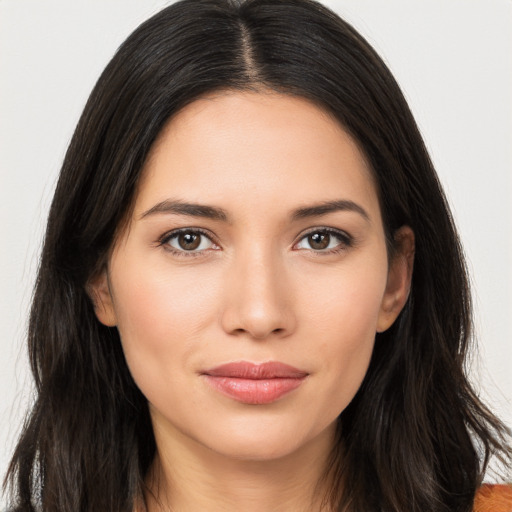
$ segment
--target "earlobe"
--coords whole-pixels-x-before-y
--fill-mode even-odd
[[[107,270],[106,269],[88,282],[86,290],[90,298],[93,303],[96,316],[101,323],[112,328],[117,325],[117,320],[114,308],[109,282]]]
[[[384,332],[392,325],[402,310],[408,298],[411,284],[414,260],[415,244],[415,240],[414,233],[409,226],[402,226],[395,234],[395,253],[389,266],[388,277],[386,288],[382,301],[377,326],[377,332]]]

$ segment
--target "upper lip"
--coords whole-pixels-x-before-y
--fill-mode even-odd
[[[244,361],[238,362],[231,362],[214,367],[203,372],[203,374],[215,377],[224,377],[245,379],[260,380],[278,378],[302,378],[307,376],[309,373],[284,363],[274,361],[261,363],[256,363]]]

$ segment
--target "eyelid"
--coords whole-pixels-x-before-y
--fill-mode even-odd
[[[185,227],[183,228],[177,228],[169,231],[160,236],[157,242],[159,246],[163,247],[168,251],[179,256],[190,257],[199,256],[211,250],[216,250],[220,249],[220,246],[216,240],[216,237],[210,231],[197,227]],[[215,249],[211,248],[199,250],[193,250],[189,251],[172,247],[168,242],[172,239],[180,235],[182,233],[192,233],[201,235],[208,239],[216,247]]]
[[[203,228],[195,227],[184,227],[170,230],[159,237],[157,243],[173,254],[180,256],[189,257],[200,256],[212,250],[219,250],[220,246],[213,233]],[[336,253],[345,250],[354,244],[354,237],[345,231],[340,229],[324,226],[316,226],[308,229],[300,234],[295,243],[293,244],[292,249],[299,250],[307,250],[319,255]],[[195,233],[205,237],[216,247],[199,250],[192,250],[178,249],[168,244],[169,240],[176,237],[181,233]],[[312,248],[308,249],[296,248],[300,242],[313,233],[326,233],[337,238],[340,242],[337,246],[329,249],[316,249]]]
[[[341,243],[336,247],[329,249],[296,249],[299,250],[308,250],[317,254],[331,254],[345,250],[354,244],[354,237],[345,231],[340,229],[324,226],[319,226],[311,228],[300,234],[297,240],[293,245],[293,249],[308,236],[314,233],[326,233],[339,239]]]

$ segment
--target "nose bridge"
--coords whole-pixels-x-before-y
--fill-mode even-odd
[[[225,330],[232,334],[245,333],[260,340],[272,334],[286,336],[294,329],[295,321],[292,309],[292,302],[291,291],[287,285],[287,274],[283,260],[278,250],[267,243],[252,243],[237,252],[230,267],[225,294],[226,298],[222,321]]]

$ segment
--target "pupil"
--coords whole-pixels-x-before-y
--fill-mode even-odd
[[[200,244],[200,236],[196,234],[190,233],[184,233],[179,235],[178,241],[181,248],[187,250],[192,250],[197,248]]]
[[[329,246],[330,236],[329,234],[321,233],[315,233],[308,236],[308,240],[310,244],[310,246],[314,249],[324,249]]]

